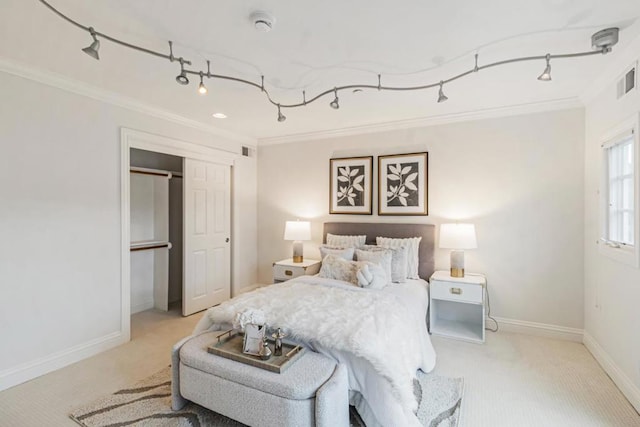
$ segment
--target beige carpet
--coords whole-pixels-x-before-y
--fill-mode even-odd
[[[460,427],[540,427],[591,426],[640,427],[640,417],[591,356],[582,344],[501,332],[497,334],[488,333],[487,342],[483,345],[455,341],[437,337],[432,338],[438,355],[436,374],[451,377],[464,377],[465,387]],[[170,363],[169,349],[174,342],[191,332],[201,315],[184,318],[175,314],[145,312],[132,316],[132,342],[78,363],[0,393],[0,425],[16,427],[78,427],[67,415],[74,409],[150,376]]]

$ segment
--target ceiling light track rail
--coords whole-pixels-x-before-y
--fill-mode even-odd
[[[89,33],[93,40],[90,46],[81,50],[94,58],[99,59],[98,51],[100,46],[99,38],[103,39],[134,50],[175,62],[180,63],[180,73],[175,80],[180,84],[185,85],[189,84],[188,75],[199,77],[200,81],[198,92],[205,95],[208,91],[202,79],[215,79],[231,81],[255,87],[265,94],[268,101],[277,108],[278,113],[277,120],[281,123],[287,119],[282,113],[281,109],[302,107],[314,102],[325,96],[333,94],[334,98],[329,105],[335,109],[339,109],[339,103],[338,92],[348,90],[361,90],[368,89],[382,91],[414,91],[438,88],[438,104],[448,99],[443,90],[443,86],[474,73],[487,69],[515,63],[546,60],[546,67],[537,80],[546,81],[551,81],[551,60],[576,58],[609,53],[618,41],[619,28],[608,28],[595,33],[592,37],[592,51],[561,54],[550,54],[512,58],[482,65],[478,65],[478,54],[475,55],[473,68],[438,82],[423,85],[409,86],[382,86],[381,81],[382,75],[378,75],[378,84],[354,84],[339,86],[321,92],[311,98],[307,98],[306,92],[302,90],[302,102],[286,104],[280,103],[273,99],[268,91],[264,86],[264,76],[260,76],[262,82],[258,83],[238,77],[210,73],[210,60],[207,60],[207,71],[186,69],[184,65],[192,65],[192,62],[182,57],[176,57],[173,53],[173,43],[169,41],[169,54],[162,53],[126,42],[97,31],[92,27],[83,25],[65,15],[50,4],[45,0],[38,0],[54,13],[71,24]]]

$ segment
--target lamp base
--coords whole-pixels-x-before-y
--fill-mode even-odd
[[[303,242],[301,241],[294,241],[293,246],[293,254],[292,258],[294,263],[302,263],[303,261]]]
[[[453,277],[460,278],[464,277],[464,268],[460,269],[461,268],[452,268],[454,267],[450,268],[450,276]]]
[[[451,277],[461,278],[464,277],[464,251],[460,250],[452,250],[450,254],[450,273]]]

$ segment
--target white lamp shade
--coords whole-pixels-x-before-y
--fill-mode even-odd
[[[473,249],[477,248],[477,243],[476,239],[475,226],[472,224],[454,223],[456,224],[441,224],[440,229],[439,248],[455,249]]]
[[[310,222],[306,221],[287,221],[285,226],[284,239],[285,240],[300,241],[311,240]]]

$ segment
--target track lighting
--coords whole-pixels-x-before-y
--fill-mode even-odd
[[[86,53],[88,55],[97,60],[99,60],[99,54],[100,42],[97,38],[94,29],[90,26],[89,31],[93,39],[93,41],[90,46],[86,47],[81,50]]]
[[[200,72],[200,83],[198,88],[198,92],[202,95],[208,94],[207,93],[208,91],[206,87],[203,82],[203,72]]]
[[[282,122],[286,121],[286,116],[282,114],[280,104],[278,104],[278,119],[277,117],[278,122]]]
[[[543,72],[537,79],[541,81],[550,81],[552,80],[551,76],[550,55],[551,54],[547,54],[545,58],[546,58],[546,66]]]
[[[443,89],[443,81],[440,81],[439,88],[439,92],[437,102],[440,103],[444,102],[444,101],[448,100],[448,97],[444,94]]]
[[[304,91],[301,101],[286,103],[281,103],[274,99],[264,84],[264,76],[260,76],[261,80],[257,82],[236,76],[215,74],[210,73],[209,61],[207,61],[207,72],[196,69],[185,69],[185,65],[192,66],[191,61],[182,57],[176,57],[173,53],[172,42],[169,41],[169,53],[157,51],[136,45],[99,32],[70,18],[55,8],[45,0],[38,0],[45,6],[68,23],[92,35],[94,42],[88,47],[81,50],[94,58],[99,59],[98,51],[100,46],[98,38],[149,55],[167,60],[180,63],[180,73],[175,80],[180,84],[185,85],[189,84],[188,75],[200,75],[199,93],[203,94],[208,91],[203,82],[203,77],[234,82],[253,87],[261,91],[268,101],[273,105],[278,107],[278,121],[283,122],[287,118],[281,113],[281,108],[295,108],[305,106],[333,93],[335,98],[328,104],[334,109],[339,109],[338,90],[349,90],[355,93],[359,90],[371,89],[381,91],[411,91],[426,90],[439,88],[437,102],[441,103],[448,99],[443,90],[444,81],[448,84],[472,74],[491,68],[504,66],[515,63],[546,60],[546,67],[544,72],[537,78],[542,81],[551,81],[551,71],[550,60],[564,59],[571,60],[581,57],[606,54],[612,51],[613,46],[617,44],[619,39],[619,28],[607,28],[594,33],[591,37],[591,46],[593,50],[558,54],[552,54],[506,58],[495,62],[479,65],[476,52],[473,67],[438,82],[425,82],[421,84],[410,86],[382,86],[380,73],[377,82],[369,82],[339,86],[319,92],[314,96],[307,97]]]
[[[334,92],[335,96],[334,100],[330,103],[331,108],[336,109],[336,110],[340,108],[339,105],[339,99],[337,93],[337,88],[334,88]]]
[[[180,84],[183,85],[187,85],[189,84],[189,80],[186,74],[186,72],[184,68],[184,64],[183,60],[180,60],[181,70],[180,74],[176,77],[176,81]]]

